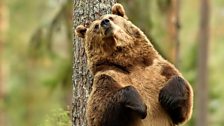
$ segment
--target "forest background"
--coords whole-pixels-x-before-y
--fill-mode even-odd
[[[39,0],[35,1],[27,0],[1,0],[0,3],[0,126],[64,126],[71,125],[70,117],[72,98],[72,68],[73,56],[72,43],[73,39],[72,18],[72,1],[66,0]],[[179,29],[178,33],[179,39],[179,46],[175,46],[172,36],[174,34],[171,27],[170,28],[173,19],[169,0],[119,0],[124,6],[131,21],[143,30],[163,56],[175,64],[192,85],[196,94],[198,91],[197,86],[199,74],[198,69],[198,50],[203,47],[199,47],[199,36],[200,2],[195,0],[181,1],[179,10]],[[209,27],[210,27],[208,48],[207,52],[208,56],[203,58],[208,59],[208,76],[207,80],[208,86],[207,99],[206,103],[208,107],[208,126],[224,126],[224,80],[222,80],[224,76],[224,48],[224,19],[224,0],[210,0],[209,4],[210,8]],[[196,126],[196,108],[194,108],[193,118],[185,126]],[[177,49],[178,47],[178,51],[172,51]],[[202,91],[205,88],[201,87]]]

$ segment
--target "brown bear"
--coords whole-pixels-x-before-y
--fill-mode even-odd
[[[93,88],[87,103],[87,120],[89,126],[173,126],[184,123],[191,117],[193,100],[193,91],[190,85],[183,77],[179,71],[170,63],[166,60],[162,58],[141,30],[129,21],[121,4],[115,4],[112,8],[112,14],[106,14],[86,26],[81,25],[76,28],[76,34],[80,37],[84,38],[85,50],[87,54],[88,66],[94,76]]]

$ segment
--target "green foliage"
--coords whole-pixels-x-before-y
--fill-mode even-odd
[[[4,59],[7,63],[8,67],[7,71],[8,75],[6,79],[6,88],[7,92],[6,99],[0,103],[5,111],[7,120],[6,121],[9,126],[33,126],[40,124],[40,122],[49,111],[55,108],[68,107],[69,103],[65,97],[71,96],[71,91],[72,61],[72,34],[70,27],[72,22],[70,19],[68,11],[71,4],[65,0],[59,1],[46,0],[48,1],[40,0],[36,1],[22,0],[19,1],[15,0],[7,0],[7,5],[10,12],[10,26],[7,35],[7,41],[4,50]],[[64,16],[57,16],[62,15]]]
[[[71,120],[69,116],[69,112],[62,109],[58,109],[53,111],[48,115],[46,116],[44,122],[37,126],[70,126],[72,125]]]

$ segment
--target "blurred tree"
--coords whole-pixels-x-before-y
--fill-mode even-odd
[[[199,39],[198,66],[198,81],[196,89],[197,93],[196,94],[196,111],[197,109],[196,118],[196,126],[208,126],[208,117],[207,119],[208,113],[208,46],[210,33],[209,30],[210,11],[210,7],[209,0],[200,0],[200,14],[199,33]]]
[[[4,0],[1,0],[0,3],[0,125],[6,125],[5,122],[5,118],[6,120],[5,116],[6,116],[3,107],[2,109],[5,97],[5,79],[6,75],[5,77],[4,63],[5,61],[3,59],[4,48],[6,33],[8,20],[6,19],[8,18],[7,15],[7,7]]]
[[[179,34],[180,26],[179,13],[180,1],[178,0],[170,0],[171,1],[166,3],[170,6],[169,7],[167,13],[167,34],[169,39],[168,40],[169,44],[168,44],[170,49],[169,53],[170,61],[174,63],[177,67],[178,66],[179,58],[179,49],[180,45]],[[169,0],[165,0],[168,1],[170,1]]]
[[[73,81],[73,101],[72,116],[73,126],[86,126],[85,109],[88,96],[91,90],[92,82],[92,76],[90,72],[88,71],[86,58],[83,45],[83,42],[81,42],[81,39],[76,36],[75,36],[73,45],[74,51],[73,75],[72,79]],[[74,6],[73,4],[74,9],[74,13],[73,17],[74,23],[74,29],[80,24],[84,24],[97,18],[101,15],[108,13],[111,11],[111,6],[117,1],[115,0],[94,0],[96,1],[88,0],[74,0]]]
[[[38,25],[34,32],[31,36],[32,37],[28,36],[29,40],[29,49],[25,48],[27,52],[25,55],[25,60],[23,64],[26,64],[22,72],[25,73],[25,81],[24,85],[26,90],[22,91],[23,93],[23,101],[25,108],[23,114],[25,116],[20,118],[25,119],[23,126],[24,125],[30,126],[38,123],[37,120],[45,117],[38,117],[38,115],[43,115],[47,113],[49,109],[44,111],[44,109],[50,108],[51,109],[55,109],[52,104],[63,107],[66,111],[71,104],[72,98],[72,85],[71,81],[72,71],[72,35],[71,29],[72,25],[72,12],[71,10],[72,6],[71,1],[65,0],[61,1],[52,1],[46,4],[46,2],[40,1],[42,9],[45,13],[40,14],[43,19]],[[46,97],[50,101],[40,105],[38,99],[44,100]],[[56,97],[60,103],[54,103],[48,104]],[[59,96],[54,96],[56,91],[62,93]],[[38,88],[38,92],[34,91]],[[44,86],[44,90],[40,90],[43,88]],[[53,7],[51,6],[56,5]]]
[[[166,52],[168,52],[166,56],[169,61],[173,63],[178,67],[180,51],[179,52],[180,44],[179,34],[180,28],[180,13],[179,15],[180,7],[180,1],[178,0],[158,0],[157,2],[158,8],[159,6],[159,11],[163,14],[165,14],[166,20],[165,18],[166,29],[165,27],[166,35],[166,42],[167,48]]]
[[[69,64],[64,62],[62,67],[58,68],[58,74],[53,77],[55,79],[51,79],[47,81],[50,88],[50,91],[54,90],[57,86],[61,86],[63,93],[64,108],[65,107],[70,106],[72,102],[72,98],[71,83],[72,68],[71,70],[72,65],[71,61],[72,57],[72,42],[71,44],[72,36],[72,32],[70,31],[72,26],[72,12],[71,10],[72,6],[70,2],[71,1],[65,1],[58,5],[58,11],[54,14],[52,19],[48,22],[47,26],[46,28],[46,24],[44,24],[37,28],[37,29],[32,36],[30,40],[30,44],[31,48],[29,49],[30,53],[30,59],[31,61],[35,59],[42,59],[47,56],[48,58],[52,60],[52,57],[60,59],[61,58],[59,53],[57,52],[61,52],[59,50],[65,51],[68,56],[68,57],[65,58],[69,60]],[[65,26],[65,32],[66,34],[65,39],[67,40],[66,43],[64,41],[60,41],[61,45],[69,47],[65,49],[63,48],[58,49],[54,49],[57,42],[56,41],[57,38],[55,34],[57,34],[56,31],[61,28],[61,24]],[[49,83],[50,80],[55,80],[51,83]],[[38,61],[34,61],[33,63],[34,63]],[[31,67],[33,67],[32,64]]]

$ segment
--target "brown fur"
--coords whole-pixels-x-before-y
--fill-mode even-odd
[[[163,96],[165,91],[169,93],[170,86],[169,88],[168,82],[173,76],[177,76],[183,78],[180,72],[170,63],[161,57],[141,30],[134,25],[127,19],[122,5],[117,4],[112,7],[113,14],[108,14],[103,16],[99,19],[92,22],[88,28],[80,25],[76,30],[77,35],[84,38],[86,52],[88,59],[88,65],[94,76],[93,90],[89,98],[87,113],[88,122],[92,122],[91,119],[93,116],[98,119],[102,118],[100,115],[106,107],[107,102],[105,98],[109,94],[102,94],[102,96],[94,97],[94,91],[97,91],[102,85],[96,81],[98,76],[105,75],[112,77],[117,83],[113,86],[117,86],[121,88],[126,86],[131,85],[137,89],[148,108],[147,111],[147,115],[146,119],[137,121],[133,126],[173,126],[180,123],[186,122],[191,116],[192,110],[193,92],[191,87],[187,81],[184,81],[183,85],[186,86],[186,99],[184,102],[184,114],[179,113],[184,118],[178,122],[174,122],[168,111],[165,107],[170,106],[166,103],[160,102],[159,95]],[[109,30],[103,27],[102,22],[106,19],[110,20],[110,26]],[[94,108],[98,109],[95,111],[89,111]],[[168,97],[173,94],[167,94]],[[160,93],[163,88],[164,92]],[[82,34],[84,30],[86,34]],[[170,85],[176,85],[171,83]],[[178,90],[180,89],[176,88],[174,89]],[[94,101],[94,105],[91,101]]]
[[[165,64],[162,66],[162,70],[161,75],[165,76],[168,80],[169,79],[173,76],[178,74],[178,72],[169,65]]]
[[[147,113],[146,109],[146,105],[143,103],[141,98],[137,91],[132,86],[128,86],[122,87],[118,82],[114,80],[112,76],[109,76],[105,74],[99,74],[95,76],[95,78],[94,83],[98,83],[93,88],[93,89],[91,93],[91,97],[88,101],[89,106],[87,106],[87,110],[88,124],[90,126],[135,126],[140,123],[141,118],[145,118]],[[124,107],[126,104],[128,107]],[[126,93],[122,92],[125,91]]]

